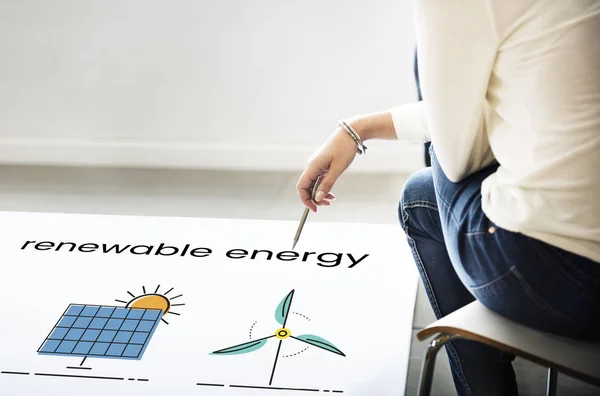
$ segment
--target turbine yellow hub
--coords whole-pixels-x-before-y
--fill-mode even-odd
[[[281,340],[289,338],[291,336],[291,332],[289,329],[285,328],[279,328],[275,333],[276,338],[281,339]]]

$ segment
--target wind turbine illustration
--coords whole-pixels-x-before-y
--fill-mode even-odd
[[[344,353],[330,342],[316,335],[306,334],[296,336],[292,334],[291,330],[285,326],[289,317],[291,306],[295,291],[291,290],[283,299],[278,306],[275,312],[275,319],[282,327],[276,330],[272,335],[215,351],[210,355],[231,355],[244,354],[256,351],[266,345],[269,340],[274,338],[279,340],[277,351],[274,361],[269,382],[269,386],[272,384],[283,341],[290,339],[319,348],[326,351],[345,357]]]

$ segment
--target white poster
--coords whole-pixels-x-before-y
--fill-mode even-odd
[[[310,216],[295,250],[291,250],[297,222],[21,213],[0,213],[0,280],[0,394],[4,396],[45,395],[230,395],[329,394],[395,396],[404,394],[418,276],[404,236],[399,226],[385,225],[318,223]]]

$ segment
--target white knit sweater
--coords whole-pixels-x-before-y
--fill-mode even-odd
[[[496,160],[500,165],[498,171],[486,179],[481,189],[483,210],[492,222],[508,230],[521,233],[600,262],[600,0],[415,0],[420,76],[423,102],[398,106],[391,111],[399,139],[431,141],[442,168],[451,181],[458,181]]]

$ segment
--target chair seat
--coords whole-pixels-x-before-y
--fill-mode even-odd
[[[583,342],[561,337],[538,331],[511,321],[499,315],[488,309],[476,301],[431,324],[419,332],[417,336],[420,341],[439,333],[458,335],[465,338],[488,344],[520,357],[557,370],[574,377],[600,386],[600,343]]]

